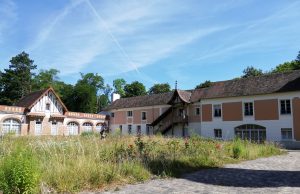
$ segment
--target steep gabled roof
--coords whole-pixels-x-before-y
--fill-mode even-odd
[[[168,92],[166,93],[156,94],[141,96],[132,97],[126,98],[122,98],[115,101],[110,105],[106,108],[107,110],[125,108],[142,107],[146,106],[165,105],[168,103],[171,98],[173,94],[173,92]]]
[[[190,91],[180,90],[176,89],[173,94],[172,98],[169,100],[168,104],[171,104],[176,97],[178,96],[181,100],[182,101],[186,103],[190,103],[190,98],[192,93]]]
[[[33,92],[27,95],[20,99],[20,101],[16,103],[16,106],[24,107],[28,109],[31,109],[35,104],[38,101],[47,93],[50,91],[54,94],[63,107],[66,112],[68,111],[67,107],[64,104],[59,97],[55,92],[53,88],[51,87],[49,87],[49,88]]]
[[[246,96],[267,94],[285,92],[296,91],[300,91],[300,70],[290,71],[290,72],[270,74],[255,77],[243,78],[239,78],[231,80],[225,81],[213,82],[210,87],[192,90],[176,90],[173,92],[152,95],[132,97],[130,98],[122,98],[117,100],[107,107],[107,110],[115,109],[128,108],[149,106],[158,105],[167,105],[174,97],[178,95],[183,102],[190,103],[196,102],[202,99],[217,98],[235,97],[242,96]]]

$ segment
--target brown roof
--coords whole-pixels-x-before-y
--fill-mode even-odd
[[[283,73],[269,74],[255,77],[245,78],[239,78],[231,80],[225,81],[214,82],[210,87],[192,90],[184,91],[186,90],[177,90],[178,95],[183,101],[188,102],[196,102],[201,99],[218,98],[245,96],[266,94],[283,92],[296,91],[300,91],[300,70],[291,71]],[[166,105],[171,100],[174,95],[174,92],[169,92],[167,93],[157,94],[151,95],[141,96],[126,98],[122,98],[117,100],[107,107],[108,110],[115,109],[138,107],[150,106],[159,105]]]
[[[20,101],[16,103],[16,106],[19,106],[28,108],[30,106],[45,93],[48,89],[43,89],[45,90],[41,90],[33,92],[25,96],[19,100]]]
[[[149,106],[160,105],[166,105],[169,101],[173,95],[173,92],[168,92],[166,93],[156,94],[141,96],[132,97],[126,98],[122,98],[115,101],[110,105],[107,108],[107,110],[114,109],[126,108],[139,107]]]
[[[300,70],[283,73],[269,74],[261,76],[246,78],[235,79],[226,81],[214,82],[211,87],[193,90],[190,100],[191,102],[195,102],[201,99],[216,98],[231,97],[244,96],[257,95],[274,93],[294,91],[300,91]]]
[[[58,100],[62,105],[65,111],[69,111],[68,110],[57,94],[55,92],[52,87],[49,87],[49,88],[33,92],[27,95],[20,99],[20,101],[16,103],[16,106],[26,107],[28,109],[32,108],[37,101],[42,98],[44,94],[51,90]]]

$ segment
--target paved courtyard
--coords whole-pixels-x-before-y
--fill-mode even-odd
[[[239,164],[234,164],[226,165],[224,168],[203,170],[187,175],[179,179],[155,180],[150,181],[140,184],[123,186],[117,191],[113,191],[103,192],[107,194],[112,193],[124,194],[131,193],[153,194],[154,193],[232,193],[300,193],[300,151],[291,151],[286,155],[278,156],[243,162]]]

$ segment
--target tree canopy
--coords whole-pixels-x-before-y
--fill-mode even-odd
[[[12,105],[18,101],[18,100],[26,95],[31,92],[32,86],[32,79],[34,75],[33,70],[37,67],[32,59],[30,59],[28,54],[24,52],[23,52],[11,58],[9,68],[4,70],[5,71],[1,73],[1,94],[0,103],[3,104]]]
[[[167,83],[162,83],[160,84],[155,84],[149,89],[148,94],[157,94],[161,93],[170,92],[171,90],[171,88],[169,84]]]
[[[125,95],[124,86],[126,85],[126,81],[122,78],[117,79],[113,80],[114,93],[120,94],[121,97],[124,97]]]
[[[263,71],[261,69],[257,69],[252,66],[248,66],[247,68],[243,70],[243,73],[242,78],[245,78],[258,76],[263,75]]]
[[[124,87],[125,95],[125,97],[131,97],[144,95],[148,94],[146,92],[146,89],[144,85],[142,85],[144,84],[137,81],[135,81],[130,84],[126,84]]]
[[[195,87],[195,89],[206,88],[211,86],[212,84],[212,82],[208,80],[204,81],[206,82],[201,83]]]

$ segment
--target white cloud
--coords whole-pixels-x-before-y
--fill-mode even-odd
[[[119,4],[109,2],[106,4],[92,4],[88,1],[74,1],[68,5],[46,26],[42,28],[33,44],[29,46],[29,50],[44,69],[48,66],[59,69],[62,75],[76,73],[88,69],[107,75],[117,74],[135,70],[139,74],[138,69],[145,66],[150,65],[162,59],[169,57],[172,53],[177,51],[182,47],[196,40],[226,28],[222,26],[217,27],[213,26],[205,27],[195,26],[184,28],[180,26],[169,24],[176,21],[176,16],[187,10],[187,5],[179,2],[174,3],[157,1],[149,2],[126,1]],[[145,75],[138,75],[146,79],[154,81]]]

